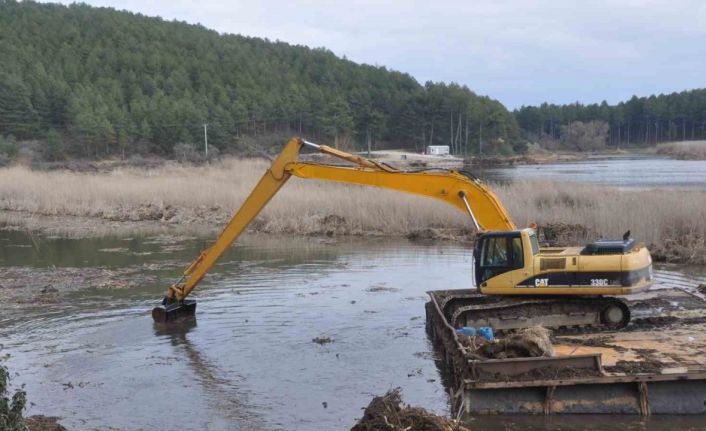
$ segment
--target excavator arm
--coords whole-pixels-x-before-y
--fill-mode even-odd
[[[185,299],[221,256],[246,228],[291,176],[307,179],[314,179],[380,187],[439,199],[470,215],[476,228],[480,230],[512,230],[516,228],[497,196],[476,178],[456,171],[437,170],[401,171],[379,162],[354,155],[323,145],[318,145],[293,137],[263,176],[212,246],[202,251],[183,273],[180,279],[169,288],[160,306],[153,310],[153,317],[156,321],[163,322],[185,315],[192,315],[195,311],[195,302]],[[352,163],[356,166],[341,166],[299,162],[298,157],[303,146],[308,146],[326,154]]]

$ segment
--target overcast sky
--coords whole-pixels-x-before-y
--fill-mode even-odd
[[[147,0],[84,0],[88,4],[129,10],[147,15],[198,23],[220,32],[262,37],[315,47],[325,47],[356,62],[379,65],[409,73],[422,83],[427,80],[463,83],[474,91],[498,99],[510,108],[544,102],[565,103],[577,101],[588,103],[604,100],[615,103],[635,95],[646,95],[706,87],[706,1],[673,0],[665,1],[505,1],[499,0],[477,1],[257,1],[223,0],[219,1]]]

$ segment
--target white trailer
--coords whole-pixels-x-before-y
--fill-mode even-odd
[[[429,155],[436,155],[440,156],[449,155],[450,153],[450,147],[447,145],[431,145],[426,147],[426,154]]]

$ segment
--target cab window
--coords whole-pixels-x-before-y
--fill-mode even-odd
[[[482,252],[481,265],[484,267],[506,267],[508,263],[508,257],[507,242],[505,237],[491,237],[486,240]]]
[[[512,268],[515,269],[519,269],[524,267],[524,261],[522,241],[521,237],[513,237],[512,240],[513,255],[512,259],[513,263]]]
[[[530,242],[532,250],[532,254],[535,255],[539,252],[539,245],[538,240],[536,234],[533,233],[529,235]]]

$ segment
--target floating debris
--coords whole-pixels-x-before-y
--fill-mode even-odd
[[[335,341],[331,338],[326,336],[322,336],[320,337],[316,337],[312,339],[312,342],[322,345],[332,343]]]
[[[407,406],[403,406],[399,387],[388,392],[383,396],[374,397],[364,412],[364,416],[353,426],[352,431],[469,431],[467,428],[448,418],[429,412],[422,408]]]

